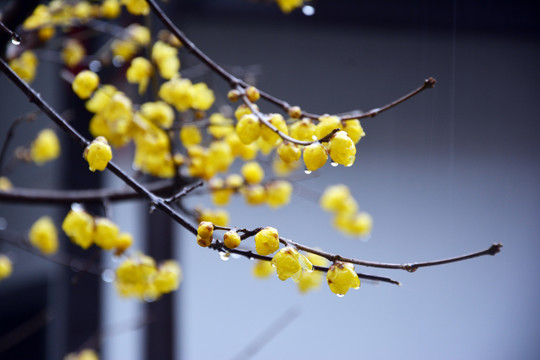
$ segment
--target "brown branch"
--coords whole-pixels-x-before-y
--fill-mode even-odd
[[[84,149],[90,142],[76,130],[64,119],[46,102],[42,99],[40,95],[16,74],[6,63],[3,59],[0,59],[0,69],[20,90],[54,122],[77,142]],[[111,161],[106,168],[134,190],[149,200],[152,206],[161,209],[175,221],[194,234],[197,232],[196,228],[178,213],[162,198],[154,194],[147,189],[133,178],[126,173],[119,167],[115,163]]]
[[[18,188],[13,188],[7,191],[0,191],[0,201],[10,202],[27,203],[68,204],[73,202],[88,203],[99,203],[106,199],[113,202],[141,198],[144,196],[130,188],[126,189],[96,189],[74,190],[40,189]],[[148,190],[154,193],[170,190],[174,184],[169,180],[163,180],[144,185]]]
[[[30,112],[19,117],[14,120],[7,131],[6,136],[1,148],[0,153],[0,176],[3,172],[3,164],[5,156],[6,155],[8,146],[12,139],[15,129],[18,125],[24,121],[32,121],[36,118],[38,111],[36,110],[31,112]]]
[[[181,41],[185,48],[217,74],[228,82],[232,88],[239,86],[245,89],[251,85],[234,76],[219,65],[196,46],[172,21],[164,12],[156,2],[155,0],[147,0],[153,12],[174,35]],[[436,81],[431,77],[424,81],[423,86],[383,107],[374,109],[364,114],[352,117],[346,115],[340,116],[341,120],[353,119],[358,118],[358,119],[372,117],[395,106],[419,93],[427,88],[432,88]],[[278,106],[287,113],[291,107],[287,102],[278,98],[259,89],[260,96],[266,100]],[[318,119],[322,115],[313,114],[308,112],[302,111],[301,117],[305,117],[313,119]]]

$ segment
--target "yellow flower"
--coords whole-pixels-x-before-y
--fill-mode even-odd
[[[204,247],[208,247],[212,242],[212,238],[214,227],[213,223],[206,221],[202,221],[199,225],[197,231],[197,242],[200,246]]]
[[[306,118],[299,121],[297,121],[290,126],[290,135],[294,138],[298,140],[305,141],[313,141],[314,139],[316,126],[310,119]]]
[[[365,133],[358,119],[353,119],[349,120],[345,120],[343,130],[347,132],[347,133],[351,139],[355,144],[359,142],[361,138],[365,136]]]
[[[95,223],[94,240],[95,244],[105,250],[110,250],[116,247],[118,243],[119,229],[117,225],[110,220],[106,218],[95,218]]]
[[[241,169],[241,172],[247,184],[258,184],[263,180],[264,176],[264,171],[258,162],[252,161],[244,164]]]
[[[356,148],[354,143],[345,131],[339,131],[330,138],[329,144],[329,154],[332,160],[337,163],[348,167],[352,165],[355,160]]]
[[[180,139],[184,147],[188,147],[194,145],[200,144],[202,140],[202,136],[198,126],[193,124],[183,125],[179,133]]]
[[[285,280],[292,277],[294,281],[298,281],[301,275],[303,268],[310,273],[313,269],[312,265],[306,257],[298,252],[295,248],[288,246],[281,249],[273,258],[271,262],[276,269],[277,274],[280,280],[284,281]]]
[[[93,242],[94,230],[94,221],[91,215],[82,210],[74,210],[72,209],[66,216],[62,224],[62,229],[71,240],[73,242],[86,250]]]
[[[83,46],[78,40],[74,39],[68,39],[65,43],[61,53],[62,59],[68,67],[73,67],[80,63],[83,59],[86,54],[85,48]]]
[[[258,139],[261,133],[261,126],[258,119],[255,115],[251,114],[244,114],[237,123],[236,128],[236,132],[240,141],[244,144],[248,145]]]
[[[122,0],[122,4],[124,4],[129,12],[134,15],[148,15],[150,9],[148,3],[144,0]]]
[[[266,191],[265,187],[259,184],[251,185],[244,187],[241,191],[245,198],[246,203],[250,205],[260,205],[266,201]]]
[[[144,93],[147,87],[149,79],[153,72],[153,68],[151,63],[143,57],[135,57],[131,62],[130,66],[127,70],[126,77],[129,83],[134,83],[139,84],[139,94]]]
[[[298,287],[301,293],[305,293],[305,292],[319,288],[323,278],[323,273],[319,271],[315,271],[311,272],[303,271],[298,282]],[[326,267],[328,265],[328,261],[324,258],[318,255],[312,254],[311,253],[307,255],[307,259],[314,265]]]
[[[261,132],[261,136],[263,140],[272,145],[272,146],[278,143],[281,139],[280,135],[279,135],[267,126],[262,126]],[[268,122],[274,126],[283,133],[288,134],[288,128],[284,119],[281,114],[271,114],[268,120]]]
[[[1,254],[3,255],[0,255],[0,280],[2,280],[10,276],[12,272],[12,263],[10,259],[5,255]]]
[[[75,78],[72,84],[72,88],[75,93],[82,99],[86,99],[90,97],[99,84],[99,78],[97,74],[89,70],[84,70],[79,72]]]
[[[315,134],[319,140],[333,131],[332,130],[342,127],[340,119],[336,116],[331,116],[327,115],[319,117],[319,122],[316,126],[315,130]]]
[[[38,60],[34,52],[30,50],[26,50],[17,58],[10,61],[9,65],[15,73],[28,83],[32,82],[35,76],[38,64]]]
[[[119,0],[104,0],[101,6],[100,10],[103,17],[111,19],[119,16],[121,11]]]
[[[44,163],[55,159],[59,156],[60,152],[60,144],[55,132],[50,129],[43,129],[38,135],[31,145],[30,152],[30,157],[36,164],[40,165]]]
[[[301,154],[301,151],[299,146],[293,143],[289,142],[283,142],[277,147],[277,152],[279,156],[284,162],[289,163],[296,161],[300,158]]]
[[[232,230],[231,231],[227,231],[224,235],[224,242],[225,246],[231,249],[233,249],[239,246],[241,242],[241,239],[239,235],[236,231]]]
[[[346,185],[340,184],[336,185],[332,185],[327,187],[322,195],[320,199],[320,205],[324,210],[333,212],[338,213],[346,213],[348,214],[357,212],[358,205],[350,193],[349,189]]]
[[[187,79],[174,78],[162,84],[159,91],[158,96],[166,102],[174,106],[180,112],[188,110],[192,105],[194,90],[191,81]]]
[[[273,208],[283,207],[289,203],[293,188],[290,182],[283,180],[277,180],[272,182],[267,186],[266,191],[266,200],[269,206]]]
[[[193,91],[192,108],[198,110],[205,111],[209,109],[213,105],[215,98],[213,91],[209,89],[206,83],[198,83],[193,85]]]
[[[32,226],[29,232],[29,239],[32,245],[39,249],[42,253],[48,255],[56,253],[58,246],[58,240],[57,231],[55,226],[51,218],[44,216],[37,220]]]
[[[314,171],[318,169],[323,166],[326,162],[328,157],[326,148],[320,143],[317,142],[312,144],[305,147],[303,153],[303,159],[306,167],[308,171]]]
[[[168,260],[161,265],[154,279],[154,284],[157,290],[161,293],[169,293],[177,289],[182,279],[182,271],[180,265],[176,261],[172,260]]]
[[[171,79],[177,76],[180,68],[180,61],[177,56],[178,50],[174,47],[162,41],[158,41],[152,46],[152,51],[151,58],[156,64],[159,70],[160,75],[165,79]]]
[[[261,255],[268,255],[278,250],[279,246],[279,235],[277,229],[270,227],[266,227],[258,232],[255,236],[255,244],[257,253]]]
[[[174,119],[174,112],[171,106],[162,101],[155,102],[147,102],[141,105],[141,112],[144,117],[161,128],[168,129],[172,126]]]
[[[109,162],[112,158],[112,151],[105,138],[100,136],[95,139],[90,145],[88,145],[84,152],[84,158],[88,161],[89,165],[89,169],[94,172],[96,170],[103,171],[107,166]]]
[[[1,176],[0,179],[0,191],[8,191],[12,189],[13,187],[13,186],[10,180],[5,176]]]
[[[289,13],[295,9],[302,6],[303,4],[303,0],[276,0],[277,3],[283,13]]]
[[[353,265],[349,263],[337,262],[331,265],[327,273],[327,281],[331,291],[338,295],[338,296],[342,296],[346,294],[350,288],[357,289],[360,287],[360,281],[356,273]]]

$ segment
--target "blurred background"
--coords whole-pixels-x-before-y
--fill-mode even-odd
[[[340,358],[533,359],[539,359],[540,241],[540,140],[540,78],[540,29],[538,5],[530,1],[409,1],[313,1],[286,17],[274,4],[243,1],[171,1],[165,9],[187,36],[219,64],[252,68],[257,87],[313,113],[339,113],[355,109],[368,110],[382,106],[416,88],[430,75],[438,80],[436,87],[362,124],[367,134],[358,144],[356,162],[352,168],[326,166],[310,176],[299,172],[291,205],[275,211],[265,207],[247,207],[240,197],[229,204],[230,224],[242,227],[275,226],[281,235],[307,245],[365,260],[402,263],[439,259],[488,248],[493,243],[504,243],[500,255],[410,272],[356,268],[360,272],[388,276],[402,282],[403,286],[363,282],[361,288],[339,299],[323,284],[322,290],[302,295],[291,280],[257,280],[251,275],[252,263],[244,258],[221,261],[217,253],[198,247],[191,235],[175,225],[171,256],[180,259],[185,278],[179,290],[162,301],[171,305],[173,313],[166,325],[154,320],[149,307],[134,300],[118,299],[112,285],[89,273],[73,281],[73,272],[0,242],[0,251],[15,258],[15,274],[0,284],[0,358],[59,358],[85,344],[100,345],[103,359],[141,359],[145,358],[210,359]],[[321,210],[311,196],[333,183],[348,184],[361,208],[374,216],[374,229],[368,242],[349,238],[333,229],[331,215]],[[11,181],[18,186],[58,187],[82,188],[87,174],[77,152],[42,168],[18,166]],[[148,226],[148,205],[129,201],[112,207],[113,217],[122,229],[133,233],[141,249],[161,240]],[[42,214],[63,216],[67,209],[59,206],[0,203],[1,226],[22,233]],[[28,102],[6,78],[0,75],[1,107],[0,135],[3,139],[12,120],[30,109]],[[61,111],[78,102],[66,103],[68,87],[57,79],[57,64],[44,63],[34,87]],[[14,143],[26,143],[49,121],[43,116],[17,132]],[[212,204],[207,196],[192,196],[184,203],[189,207]],[[107,174],[87,181],[113,186],[120,184]],[[227,89],[221,79],[203,74],[204,81],[219,89]],[[197,61],[184,53],[182,67],[196,66]],[[28,326],[19,332],[33,335],[18,340],[12,329]],[[271,104],[259,104],[264,111],[277,111]],[[105,265],[116,266],[108,256],[101,257]],[[65,149],[77,148],[65,137]],[[119,162],[127,168],[131,165],[127,156]]]

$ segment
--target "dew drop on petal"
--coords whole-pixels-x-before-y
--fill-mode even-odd
[[[344,297],[344,294],[336,294],[338,298],[339,297],[341,298]]]
[[[304,173],[308,175],[312,173],[313,172],[307,169],[305,169]]]
[[[106,269],[102,272],[101,277],[104,282],[110,283],[113,282],[115,278],[115,274],[113,270],[109,269]]]
[[[337,167],[338,165],[339,164],[335,162],[331,162],[331,166],[333,167]]]
[[[223,261],[228,261],[230,257],[231,256],[229,252],[219,252],[220,258]]]
[[[155,301],[156,299],[156,297],[149,294],[145,294],[143,297],[144,301],[148,303],[151,303]]]

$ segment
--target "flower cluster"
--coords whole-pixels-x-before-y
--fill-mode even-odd
[[[62,229],[71,240],[75,244],[85,249],[89,248],[93,243],[106,250],[114,250],[116,254],[122,254],[126,249],[130,247],[133,241],[132,236],[128,233],[121,233],[117,225],[107,218],[95,218],[81,209],[72,209],[65,217],[62,224]]]
[[[178,288],[182,278],[182,272],[180,266],[176,261],[170,260],[164,262],[158,267],[154,259],[149,256],[140,253],[123,260],[116,270],[115,285],[120,295],[126,297],[133,297],[148,301],[154,301],[164,294],[170,293]]]
[[[364,237],[370,234],[372,227],[372,218],[368,213],[359,211],[357,202],[352,196],[349,189],[346,185],[339,184],[330,186],[326,188],[320,199],[320,206],[325,210],[333,213],[335,217],[334,220],[334,226],[341,231],[348,235]]]

